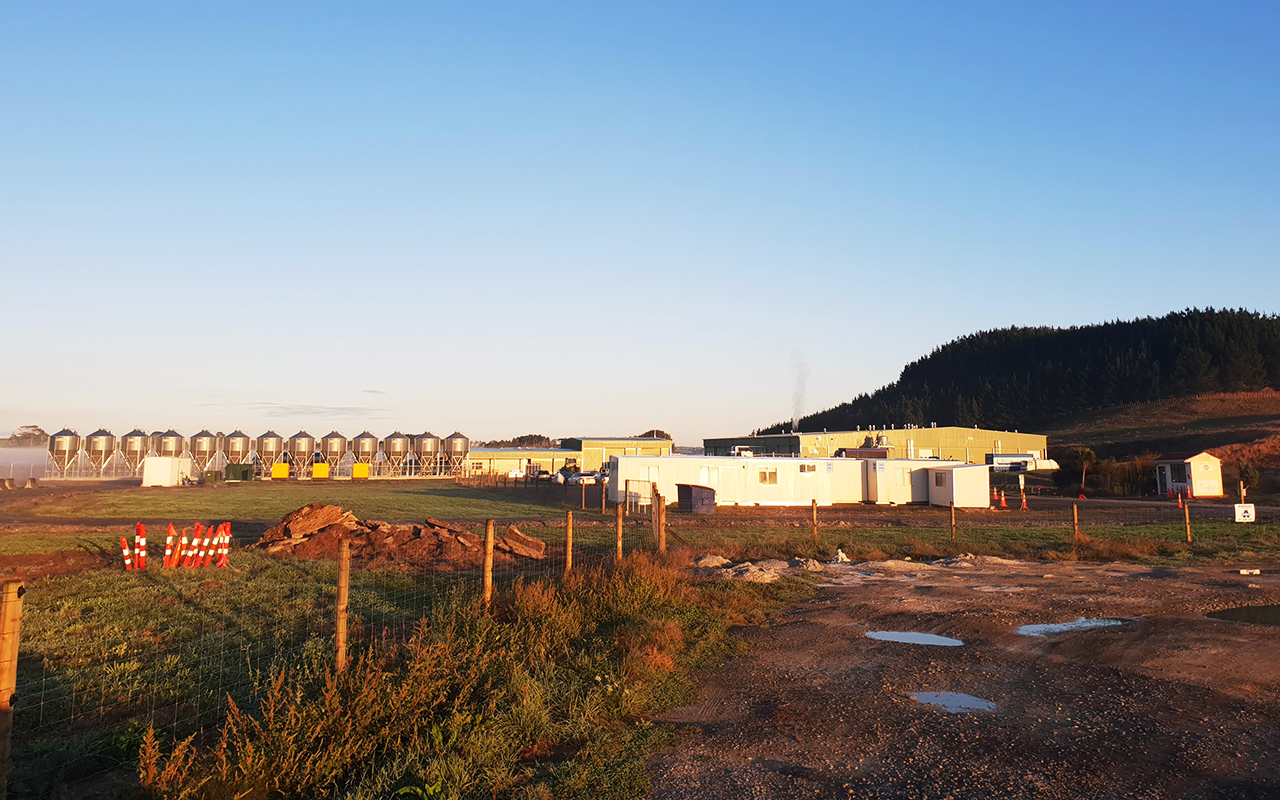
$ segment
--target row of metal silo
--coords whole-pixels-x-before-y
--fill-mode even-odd
[[[345,464],[364,463],[377,466],[376,475],[418,475],[451,474],[464,470],[470,448],[469,439],[458,431],[442,439],[428,431],[417,435],[407,435],[397,431],[381,439],[368,431],[350,439],[336,430],[318,439],[303,430],[286,439],[271,429],[254,439],[239,430],[226,434],[203,430],[188,438],[173,430],[146,433],[138,428],[119,438],[104,428],[82,437],[72,429],[64,429],[49,437],[47,477],[83,478],[102,477],[123,477],[140,474],[142,462],[148,456],[192,457],[201,471],[220,470],[227,464],[252,464],[261,469],[283,461],[297,468],[324,462],[335,468]]]

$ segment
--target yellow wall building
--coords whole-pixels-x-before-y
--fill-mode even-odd
[[[1038,434],[948,426],[864,431],[812,432],[704,439],[704,453],[709,456],[738,454],[747,449],[754,455],[786,455],[808,457],[834,457],[838,451],[848,449],[877,448],[885,449],[888,458],[929,458],[983,464],[988,454],[1029,454],[1038,459],[1047,458],[1047,436]]]
[[[609,457],[617,455],[671,455],[673,443],[667,439],[627,437],[576,437],[564,439],[559,449],[491,448],[471,448],[468,458],[469,469],[472,474],[506,474],[523,472],[527,470],[544,470],[555,472],[566,466],[579,471],[596,471],[608,462]]]

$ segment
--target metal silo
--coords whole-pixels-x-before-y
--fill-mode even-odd
[[[300,431],[289,438],[287,451],[292,463],[301,469],[309,468],[316,452],[316,440],[307,431]]]
[[[444,439],[442,445],[444,459],[450,474],[457,474],[465,471],[467,458],[469,453],[469,438],[456,431]]]
[[[413,437],[413,460],[415,464],[415,473],[421,475],[434,475],[439,474],[441,446],[441,439],[428,431]]]
[[[192,456],[201,470],[207,470],[214,469],[219,450],[217,436],[207,430],[202,430],[190,438],[189,449]]]
[[[230,463],[237,464],[246,464],[250,462],[253,449],[252,439],[238,429],[224,438],[225,453]]]
[[[279,461],[284,451],[284,439],[273,431],[269,430],[258,438],[256,442],[256,451],[259,463],[265,466],[269,470],[269,466]]]
[[[352,441],[351,447],[357,462],[371,464],[375,462],[379,449],[379,439],[368,431],[364,431]]]
[[[186,451],[186,440],[182,435],[171,429],[160,435],[156,451],[160,457],[182,457]]]
[[[81,449],[81,438],[78,433],[70,429],[64,429],[50,436],[48,448],[49,452],[49,457],[55,476],[68,477],[67,472],[77,465]]]
[[[100,429],[85,437],[84,446],[91,469],[101,475],[115,454],[116,450],[116,438],[111,432],[104,429]]]
[[[149,435],[140,429],[136,429],[120,438],[120,449],[124,462],[129,471],[136,474],[140,468],[143,460],[151,452],[151,440]]]
[[[320,450],[327,462],[332,466],[336,466],[342,461],[349,451],[349,444],[345,436],[335,430],[321,439]]]
[[[410,438],[399,431],[397,431],[384,439],[382,443],[382,450],[393,475],[400,475],[407,459],[411,453],[412,442]]]

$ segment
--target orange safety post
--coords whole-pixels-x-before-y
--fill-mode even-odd
[[[188,568],[192,566],[192,562],[199,550],[200,543],[202,539],[204,531],[203,523],[197,522],[194,525],[194,531],[190,546],[182,562],[183,567]]]
[[[223,524],[223,535],[222,546],[217,563],[217,567],[222,568],[229,568],[229,551],[231,542],[230,523],[227,522]]]
[[[191,567],[196,568],[200,567],[204,561],[206,554],[209,549],[213,530],[213,525],[206,529],[206,534],[192,562]]]
[[[188,549],[188,540],[185,527],[182,532],[179,544],[169,565],[171,567],[175,567],[179,566]]]
[[[137,568],[140,570],[146,570],[147,549],[146,540],[146,528],[144,524],[139,522],[135,526],[135,547],[137,554]]]
[[[121,546],[124,564],[126,571],[132,571],[134,568],[128,544],[125,536],[121,536]]]
[[[165,553],[162,563],[162,567],[166,568],[171,565],[175,533],[174,525],[170,523],[167,531]]]

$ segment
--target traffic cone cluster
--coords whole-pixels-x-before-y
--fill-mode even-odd
[[[230,522],[224,522],[206,529],[201,523],[195,523],[193,535],[189,541],[186,528],[182,530],[180,537],[173,524],[169,524],[166,538],[165,551],[162,568],[190,568],[207,567],[228,568],[231,541]],[[127,537],[121,536],[121,546],[125,569],[129,571],[145,570],[147,550],[145,525],[137,522],[133,552],[129,548]]]

